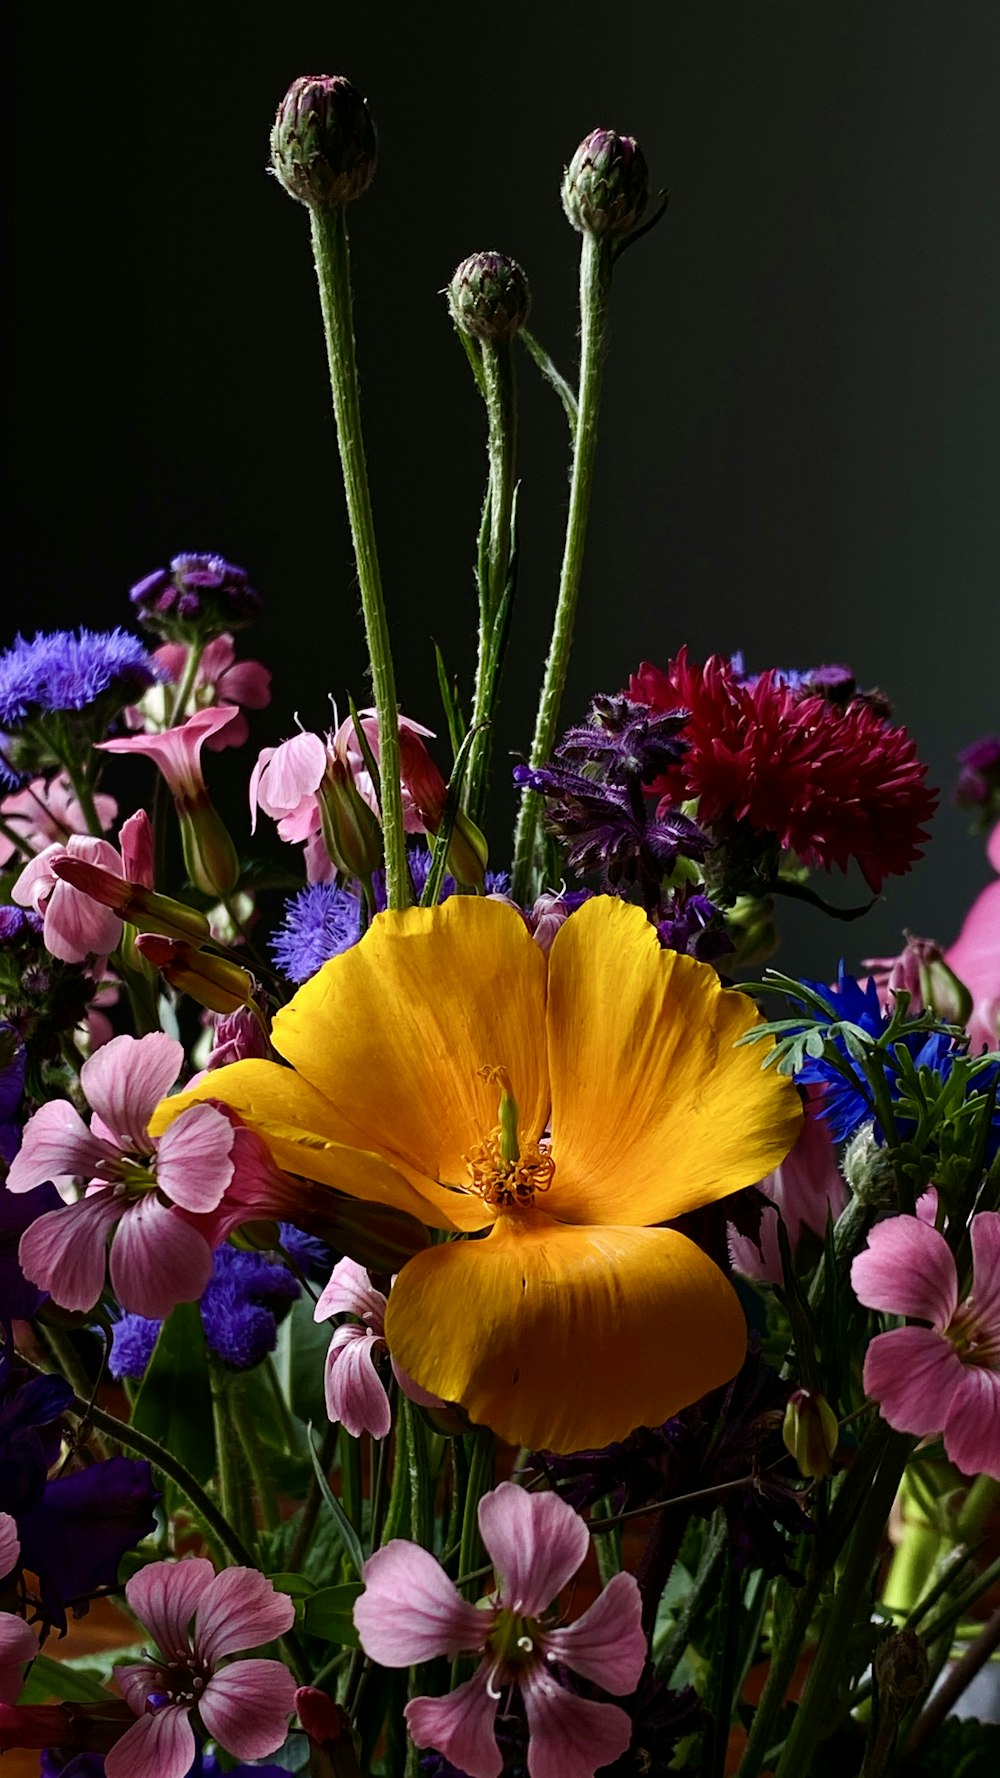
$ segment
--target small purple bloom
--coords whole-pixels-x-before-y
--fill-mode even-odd
[[[602,693],[593,699],[586,724],[569,728],[556,750],[557,760],[581,772],[594,767],[603,782],[620,785],[650,781],[679,761],[686,747],[678,734],[690,716],[688,710],[656,711],[621,694],[611,696]]]
[[[208,639],[250,623],[258,614],[262,603],[259,594],[250,586],[247,571],[214,554],[183,554],[173,557],[169,569],[156,570],[132,587],[129,597],[142,623],[170,640]]]
[[[1000,736],[986,736],[960,751],[958,757],[961,769],[953,800],[960,806],[978,809],[988,821],[995,818],[1000,808]]]
[[[735,947],[723,924],[721,912],[709,898],[684,884],[672,892],[663,907],[664,916],[658,924],[658,934],[662,946],[694,957],[702,962],[714,962],[731,952]]]
[[[360,900],[353,892],[331,883],[317,883],[307,887],[286,902],[284,920],[271,939],[270,948],[277,966],[288,979],[297,983],[305,982],[331,958],[355,944],[360,936]]]
[[[214,1252],[212,1278],[199,1302],[208,1352],[238,1371],[252,1369],[275,1349],[278,1324],[300,1293],[298,1282],[286,1266],[266,1253],[245,1251],[224,1245]],[[115,1324],[109,1369],[116,1378],[141,1379],[149,1364],[162,1322],[137,1315],[125,1315]],[[303,1258],[311,1264],[315,1256],[302,1247]]]

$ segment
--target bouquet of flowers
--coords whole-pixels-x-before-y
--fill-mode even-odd
[[[836,916],[816,874],[856,865],[873,897],[920,856],[935,801],[911,737],[845,666],[750,671],[739,656],[661,652],[565,728],[564,691],[583,566],[612,288],[619,259],[663,217],[635,139],[595,129],[568,163],[562,205],[581,239],[579,380],[572,386],[530,331],[526,275],[496,251],[464,260],[446,297],[486,413],[487,483],[474,558],[479,653],[471,687],[437,657],[444,741],[400,710],[366,471],[352,321],[347,215],[375,175],[376,136],[367,104],[345,78],[304,77],[288,90],[272,130],[273,173],[309,214],[373,689],[327,732],[279,721],[246,780],[252,817],[285,844],[281,862],[243,855],[207,784],[271,698],[268,669],[236,649],[260,602],[246,572],[215,555],[180,555],[131,589],[133,628],[18,635],[0,661],[0,1751],[38,1748],[45,1774],[148,1778],[252,1771],[319,1778],[552,1778],[971,1773],[996,1760],[999,1730],[955,1712],[1000,1641],[989,1518],[1000,1484],[1000,882],[985,889],[950,950],[922,938],[829,984],[768,971],[783,896]],[[564,555],[534,734],[513,772],[521,803],[511,851],[488,857],[492,739],[517,588],[517,376],[537,370],[565,409],[571,470]],[[988,829],[1000,816],[1000,740],[968,748],[957,793]],[[121,754],[152,763],[147,800],[120,821]],[[68,1621],[103,1614],[102,1647],[60,1658]]]

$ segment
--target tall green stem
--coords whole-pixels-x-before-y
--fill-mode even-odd
[[[235,1373],[228,1373],[216,1360],[209,1359],[209,1375],[222,1510],[229,1524],[233,1526],[242,1543],[248,1548],[253,1548],[256,1534],[253,1509],[253,1483],[246,1450],[240,1434],[240,1414],[234,1395],[236,1386]]]
[[[492,725],[508,625],[502,609],[512,560],[512,524],[516,474],[517,409],[515,368],[510,340],[482,342],[482,385],[488,417],[489,486],[488,498],[489,532],[485,586],[480,585],[480,615],[479,648],[472,720],[474,734],[468,771],[466,805],[473,820],[480,820],[485,794],[492,746]]]
[[[597,444],[599,409],[614,251],[610,240],[583,235],[580,276],[581,354],[578,420],[575,438],[567,527],[555,619],[530,756],[532,769],[543,765],[551,755],[556,739],[560,710],[566,682],[582,572]],[[516,829],[512,895],[523,904],[541,887],[536,858],[542,802],[538,792],[525,791]]]
[[[313,250],[320,294],[340,455],[359,582],[379,729],[381,778],[381,807],[385,849],[387,903],[392,910],[405,907],[410,900],[401,797],[397,699],[365,459],[353,328],[349,254],[345,209],[339,208],[310,208]]]

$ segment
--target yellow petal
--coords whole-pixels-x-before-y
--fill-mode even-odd
[[[746,1352],[746,1325],[736,1294],[721,1272],[695,1245],[673,1230],[613,1227],[571,1228],[536,1214],[502,1216],[485,1239],[459,1240],[430,1248],[405,1264],[390,1294],[385,1335],[394,1358],[417,1383],[445,1399],[460,1402],[472,1419],[490,1426],[511,1444],[568,1452],[618,1441],[639,1425],[657,1425],[736,1373]]]
[[[244,1060],[207,1074],[192,1089],[160,1101],[150,1121],[150,1134],[159,1135],[188,1105],[204,1099],[228,1105],[263,1138],[276,1164],[285,1171],[328,1185],[354,1198],[397,1207],[430,1226],[444,1229],[481,1227],[489,1218],[481,1203],[473,1197],[447,1191],[427,1180],[419,1191],[383,1155],[344,1144],[330,1134],[331,1108],[319,1093],[292,1070],[263,1060]]]
[[[546,1125],[549,1106],[545,1059],[545,960],[515,909],[484,899],[456,895],[440,907],[379,915],[358,945],[330,960],[274,1019],[273,1045],[333,1107],[330,1131],[341,1141],[380,1151],[410,1174],[449,1184],[468,1184],[464,1155],[498,1124],[499,1092],[478,1075],[482,1067],[501,1066],[508,1071],[519,1108],[522,1141],[535,1142]]]
[[[723,989],[712,967],[662,948],[641,909],[609,897],[595,897],[561,927],[550,953],[548,1016],[554,1179],[545,1210],[565,1221],[650,1224],[666,1220],[760,1180],[788,1154],[801,1126],[802,1104],[791,1080],[761,1068],[769,1040],[737,1049],[734,1043],[760,1019],[751,999],[739,991]]]

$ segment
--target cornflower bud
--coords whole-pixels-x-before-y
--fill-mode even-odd
[[[824,1396],[817,1391],[799,1388],[791,1393],[787,1404],[782,1430],[784,1444],[795,1460],[803,1477],[829,1476],[833,1468],[833,1459],[839,1439],[838,1421]]]
[[[501,253],[490,251],[471,255],[457,267],[447,291],[450,312],[457,329],[473,338],[493,342],[510,339],[525,325],[530,311],[531,297],[525,274],[515,260]]]
[[[621,238],[632,232],[643,214],[648,199],[648,170],[646,160],[635,138],[608,129],[596,129],[587,136],[577,149],[565,173],[562,189],[563,208],[569,221],[577,231],[598,237]]]
[[[289,195],[313,208],[339,208],[363,195],[374,177],[377,153],[376,129],[364,97],[344,76],[302,76],[294,81],[280,104],[271,135],[271,161],[274,174]]]

